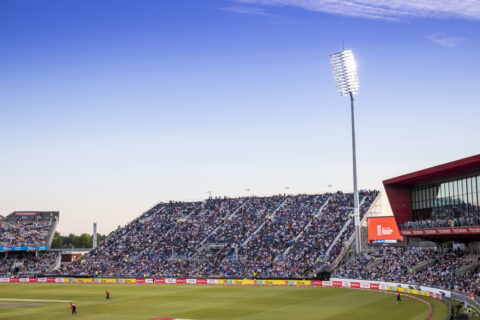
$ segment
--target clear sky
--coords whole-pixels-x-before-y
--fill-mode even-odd
[[[15,210],[60,210],[60,233],[91,232],[92,221],[98,221],[100,233],[108,233],[118,225],[123,225],[160,201],[203,199],[209,190],[214,195],[245,195],[247,188],[257,195],[281,193],[287,185],[291,193],[317,193],[333,189],[352,190],[349,99],[336,93],[328,55],[345,47],[353,50],[357,60],[360,86],[356,102],[359,184],[360,188],[380,188],[382,179],[479,153],[480,120],[480,3],[474,1],[421,0],[415,1],[354,0],[347,5],[343,0],[94,0],[48,1],[2,0],[0,4],[0,214],[6,215]]]

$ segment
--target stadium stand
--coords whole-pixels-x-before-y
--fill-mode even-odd
[[[53,267],[60,257],[58,253],[48,251],[50,247],[56,227],[58,223],[59,212],[50,212],[18,211],[0,219],[0,275],[8,276],[21,275],[35,275],[52,271]]]
[[[58,221],[58,212],[15,212],[0,220],[0,247],[11,247],[34,246],[49,246]]]
[[[159,204],[126,226],[114,232],[99,246],[79,261],[63,265],[58,274],[154,276],[158,277],[189,276],[280,277],[310,277],[320,265],[328,263],[327,250],[334,244],[333,239],[339,239],[337,250],[331,251],[332,259],[343,248],[344,242],[341,237],[336,237],[348,220],[353,208],[353,195],[339,192],[334,194],[259,197],[211,199],[201,202],[175,202]],[[362,213],[366,212],[378,193],[377,191],[362,191]],[[317,253],[316,246],[319,239],[322,244],[323,251]],[[312,249],[305,251],[297,243],[304,244]],[[318,238],[310,237],[321,229]]]
[[[479,255],[473,254],[459,250],[446,250],[439,247],[386,247],[373,250],[349,261],[335,272],[334,276],[338,278],[399,282],[410,284],[414,286],[425,285],[442,289],[466,293],[473,293],[478,297],[478,287],[480,283],[480,274]]]

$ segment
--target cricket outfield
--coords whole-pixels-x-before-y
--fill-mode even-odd
[[[406,296],[402,296],[403,303],[396,303],[395,295],[383,292],[336,288],[267,286],[237,286],[187,285],[99,284],[82,284],[9,283],[0,285],[0,319],[100,319],[105,320],[130,319],[147,320],[157,318],[169,318],[203,320],[211,319],[216,320],[248,320],[337,319],[385,319],[424,320],[430,312],[430,305],[433,312],[431,320],[444,320],[448,310],[443,302],[429,297],[420,297],[423,302]],[[70,300],[77,305],[77,316],[72,316],[69,307]],[[109,290],[112,300],[105,301],[105,290]]]

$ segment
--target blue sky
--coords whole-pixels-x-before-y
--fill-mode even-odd
[[[92,222],[97,221],[102,234],[124,224],[160,201],[203,199],[210,189],[213,195],[245,195],[247,187],[259,195],[280,193],[287,185],[293,193],[328,192],[330,183],[334,189],[351,190],[351,143],[349,101],[335,92],[328,55],[345,47],[353,50],[358,64],[360,91],[356,101],[359,184],[361,188],[380,188],[382,180],[414,170],[479,153],[480,85],[479,76],[480,4],[461,0],[451,8],[448,1],[404,1],[358,0],[346,7],[342,1],[294,0],[34,1],[15,0],[0,2],[0,214],[5,215],[15,210],[59,210],[61,214],[60,232],[90,232]]]

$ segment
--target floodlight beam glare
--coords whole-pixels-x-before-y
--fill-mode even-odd
[[[356,63],[353,54],[352,50],[346,50],[333,54],[330,56],[335,83],[337,90],[340,94],[342,96],[348,95],[349,93],[356,94],[358,93],[359,84],[358,80]]]

